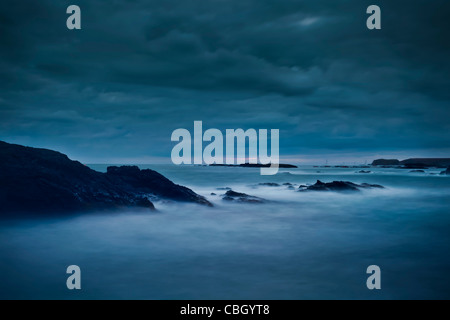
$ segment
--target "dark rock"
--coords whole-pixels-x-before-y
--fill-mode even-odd
[[[393,165],[395,166],[400,165],[400,161],[396,159],[376,159],[378,160],[374,160],[372,163],[373,166],[389,166]]]
[[[319,180],[315,184],[305,188],[307,189],[305,190],[312,191],[359,191],[359,190],[356,185],[350,182],[339,181],[335,181],[328,183],[324,183]]]
[[[232,190],[228,190],[223,197],[223,200],[228,201],[232,201],[248,203],[262,203],[266,202],[266,200],[258,197],[253,196],[243,193],[236,192]]]
[[[425,171],[423,170],[411,170],[410,173],[425,173]]]
[[[260,183],[257,185],[264,186],[274,187],[278,187],[281,186],[277,183],[273,183],[267,182],[269,183]]]
[[[190,189],[176,185],[161,175],[151,170],[140,170],[136,167],[112,167],[108,169],[108,173],[97,172],[78,162],[70,160],[66,155],[50,150],[33,148],[10,144],[0,141],[0,213],[59,213],[92,210],[110,209],[124,207],[141,207],[154,209],[153,203],[149,200],[150,196],[154,195],[174,200],[194,202],[204,204],[211,205],[206,199],[196,194]]]
[[[215,193],[211,193],[210,195],[214,196],[218,194]]]
[[[371,173],[371,171],[361,170],[355,173],[367,174]]]
[[[290,190],[295,190],[295,188],[293,184],[288,182],[287,183],[283,183],[283,186],[287,186],[287,189]]]
[[[328,183],[324,183],[319,180],[313,185],[307,186],[303,185],[299,187],[299,191],[325,191],[348,192],[355,192],[360,191],[360,189],[380,188],[384,188],[383,186],[374,184],[370,184],[364,183],[359,185],[351,182],[345,181],[335,181]]]
[[[142,170],[135,166],[123,166],[121,167],[108,167],[106,175],[116,184],[120,185],[134,193],[147,194],[176,201],[189,202],[193,202],[206,205],[211,205],[205,198],[197,194],[190,189],[183,186],[177,185],[156,171],[148,169]]]
[[[440,174],[443,175],[450,175],[450,168],[449,166],[446,170],[441,172]]]

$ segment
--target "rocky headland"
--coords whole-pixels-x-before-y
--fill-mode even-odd
[[[147,169],[142,171],[136,166],[109,167],[105,173],[95,171],[77,161],[73,161],[63,154],[55,151],[21,146],[0,141],[0,213],[58,213],[108,209],[128,207],[139,207],[154,210],[153,199],[165,199],[177,201],[198,203],[202,205],[213,206],[206,199],[188,188],[176,184],[155,171]]]

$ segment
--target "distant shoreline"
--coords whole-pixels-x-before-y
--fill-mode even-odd
[[[271,164],[251,164],[245,163],[247,164],[241,164],[237,165],[231,164],[210,164],[209,166],[229,167],[237,167],[256,168],[267,168],[271,166]],[[298,166],[289,164],[278,164],[278,167],[281,168],[298,168]]]
[[[372,166],[402,166],[406,168],[419,168],[417,169],[429,167],[446,168],[450,166],[450,158],[410,158],[402,161],[395,159],[377,159],[372,162]]]

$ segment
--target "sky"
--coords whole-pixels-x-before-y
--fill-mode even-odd
[[[2,0],[0,4],[0,141],[57,150],[85,163],[149,163],[168,162],[175,143],[170,140],[173,130],[184,127],[192,132],[194,121],[203,121],[203,129],[280,129],[280,157],[286,163],[361,163],[378,158],[450,157],[450,3],[446,0],[423,1],[377,0],[328,0],[318,1],[286,0],[120,0],[102,1]],[[381,7],[382,30],[368,30],[366,8],[373,3]],[[81,8],[81,30],[68,30],[66,8],[73,3]]]

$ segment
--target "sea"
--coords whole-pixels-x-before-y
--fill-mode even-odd
[[[450,176],[439,175],[440,169],[428,169],[423,172],[392,168],[369,168],[370,173],[360,173],[360,168],[346,168],[303,166],[293,169],[281,169],[275,176],[262,176],[257,168],[158,165],[140,165],[159,172],[177,184],[187,186],[213,203],[214,207],[160,200],[155,202],[156,211],[129,209],[111,212],[90,212],[82,214],[0,220],[0,299],[251,299],[256,300],[281,299],[450,299]],[[314,184],[317,180],[380,184],[385,189],[369,189],[354,193],[318,192],[298,192],[298,185]],[[221,200],[227,188],[266,199],[264,204],[230,202]],[[81,271],[81,290],[69,290],[66,285],[67,266],[78,265]],[[368,267],[374,265],[380,268],[380,289],[368,289]],[[107,165],[90,165],[95,170],[106,171]],[[280,186],[267,186],[260,183],[276,183]],[[292,183],[294,188],[290,188],[283,183]]]

